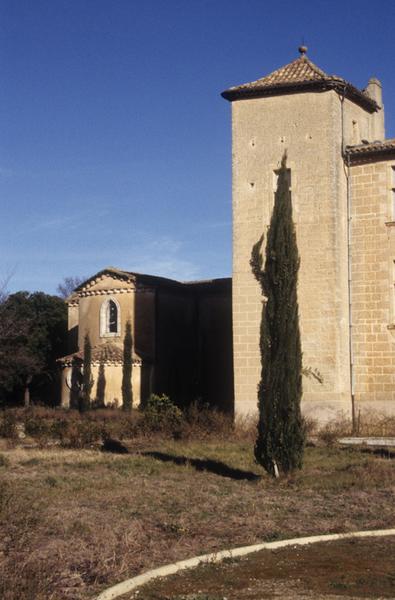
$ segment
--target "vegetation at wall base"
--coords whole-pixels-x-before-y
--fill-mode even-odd
[[[105,389],[106,385],[105,372],[105,368],[103,363],[101,362],[99,366],[96,393],[96,399],[95,403],[97,408],[104,408],[105,404]]]
[[[125,331],[123,350],[122,384],[122,409],[129,412],[132,408],[133,402],[132,379],[132,353],[133,341],[130,321],[127,321]]]
[[[91,391],[93,384],[91,369],[91,344],[89,334],[86,334],[84,340],[84,349],[83,366],[82,389],[82,393],[80,399],[80,412],[84,412],[90,409],[91,403]]]
[[[151,394],[146,404],[143,409],[143,421],[146,427],[153,431],[160,431],[168,429],[172,429],[174,437],[181,437],[182,419],[183,416],[181,411],[166,394],[161,395]]]
[[[286,163],[286,154],[284,154],[278,176],[278,181],[273,211],[267,237],[264,269],[261,251],[263,236],[254,246],[251,259],[251,268],[262,289],[262,293],[266,300],[263,305],[260,334],[260,346],[262,370],[258,391],[258,406],[259,412],[258,433],[254,451],[256,459],[271,475],[278,476],[279,472],[286,473],[302,466],[304,445],[304,436],[300,405],[302,393],[302,358],[300,338],[297,293],[298,272],[300,261],[296,241],[296,235],[292,215],[292,207]]]
[[[214,438],[219,441],[237,435],[252,442],[254,437],[255,422],[248,420],[240,420],[236,427],[231,416],[212,409],[204,408],[198,409],[194,404],[183,412],[167,397],[154,395],[149,400],[145,409],[125,411],[114,408],[103,408],[97,407],[93,410],[82,412],[59,407],[53,408],[36,406],[5,409],[0,411],[0,437],[9,445],[22,444],[44,448],[58,446],[69,448],[79,448],[99,449],[104,441],[110,438],[120,440],[166,440],[181,439],[185,440]]]

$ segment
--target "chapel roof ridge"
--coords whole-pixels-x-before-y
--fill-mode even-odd
[[[298,49],[301,54],[298,58],[268,74],[254,81],[231,87],[220,94],[229,101],[244,99],[311,91],[326,91],[332,89],[343,94],[355,102],[361,105],[370,112],[374,112],[379,109],[378,104],[365,92],[352,85],[343,78],[336,75],[329,75],[309,59],[306,54],[307,48],[303,46]]]
[[[138,278],[154,280],[173,283],[177,284],[181,282],[174,279],[166,278],[164,277],[146,274],[135,271],[128,271],[112,266],[107,266],[102,269],[83,281],[80,285],[76,287],[73,293],[77,292],[86,286],[86,284],[92,280],[97,278],[107,273],[107,274],[114,275],[121,278],[128,279],[134,279]]]
[[[134,271],[128,271],[111,266],[109,266],[102,269],[85,280],[75,288],[71,295],[66,300],[66,302],[71,303],[74,301],[78,301],[78,295],[88,283],[106,274],[112,275],[125,280],[134,281],[141,284],[152,285],[159,285],[170,286],[174,288],[181,288],[185,286],[195,286],[211,284],[215,284],[219,285],[231,279],[227,277],[220,278],[197,280],[191,280],[187,281],[183,280],[178,280],[160,276],[147,274]]]

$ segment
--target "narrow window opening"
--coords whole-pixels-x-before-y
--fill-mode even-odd
[[[108,303],[107,308],[107,314],[108,332],[111,333],[117,333],[118,329],[118,310],[116,305],[114,301],[110,300]]]
[[[101,307],[100,312],[100,337],[115,337],[120,336],[121,327],[120,324],[120,309],[119,305],[115,299],[109,299],[104,301]]]

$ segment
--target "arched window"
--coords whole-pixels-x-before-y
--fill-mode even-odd
[[[121,327],[120,326],[120,307],[117,301],[113,298],[103,301],[100,311],[100,337],[113,337],[120,336]]]
[[[107,312],[108,332],[111,333],[117,333],[118,329],[118,311],[117,306],[113,300],[110,300],[107,304]]]

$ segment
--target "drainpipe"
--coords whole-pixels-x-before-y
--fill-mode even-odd
[[[351,246],[352,238],[352,216],[351,212],[352,206],[351,181],[350,156],[345,149],[344,120],[344,103],[346,91],[346,86],[345,86],[341,100],[342,144],[342,153],[346,168],[345,173],[347,181],[347,260],[348,282],[348,312],[349,334],[349,362],[350,384],[351,413],[352,419],[352,432],[356,434],[355,392],[355,378],[354,363],[353,340],[352,283],[352,250]]]
[[[347,254],[348,262],[348,299],[349,335],[349,349],[350,371],[351,408],[352,412],[352,425],[353,433],[356,434],[355,392],[355,378],[354,363],[353,340],[353,325],[352,302],[352,251],[351,247],[352,237],[352,220],[351,209],[352,205],[351,184],[350,159],[350,155],[347,153],[347,211],[347,242],[348,250]]]

